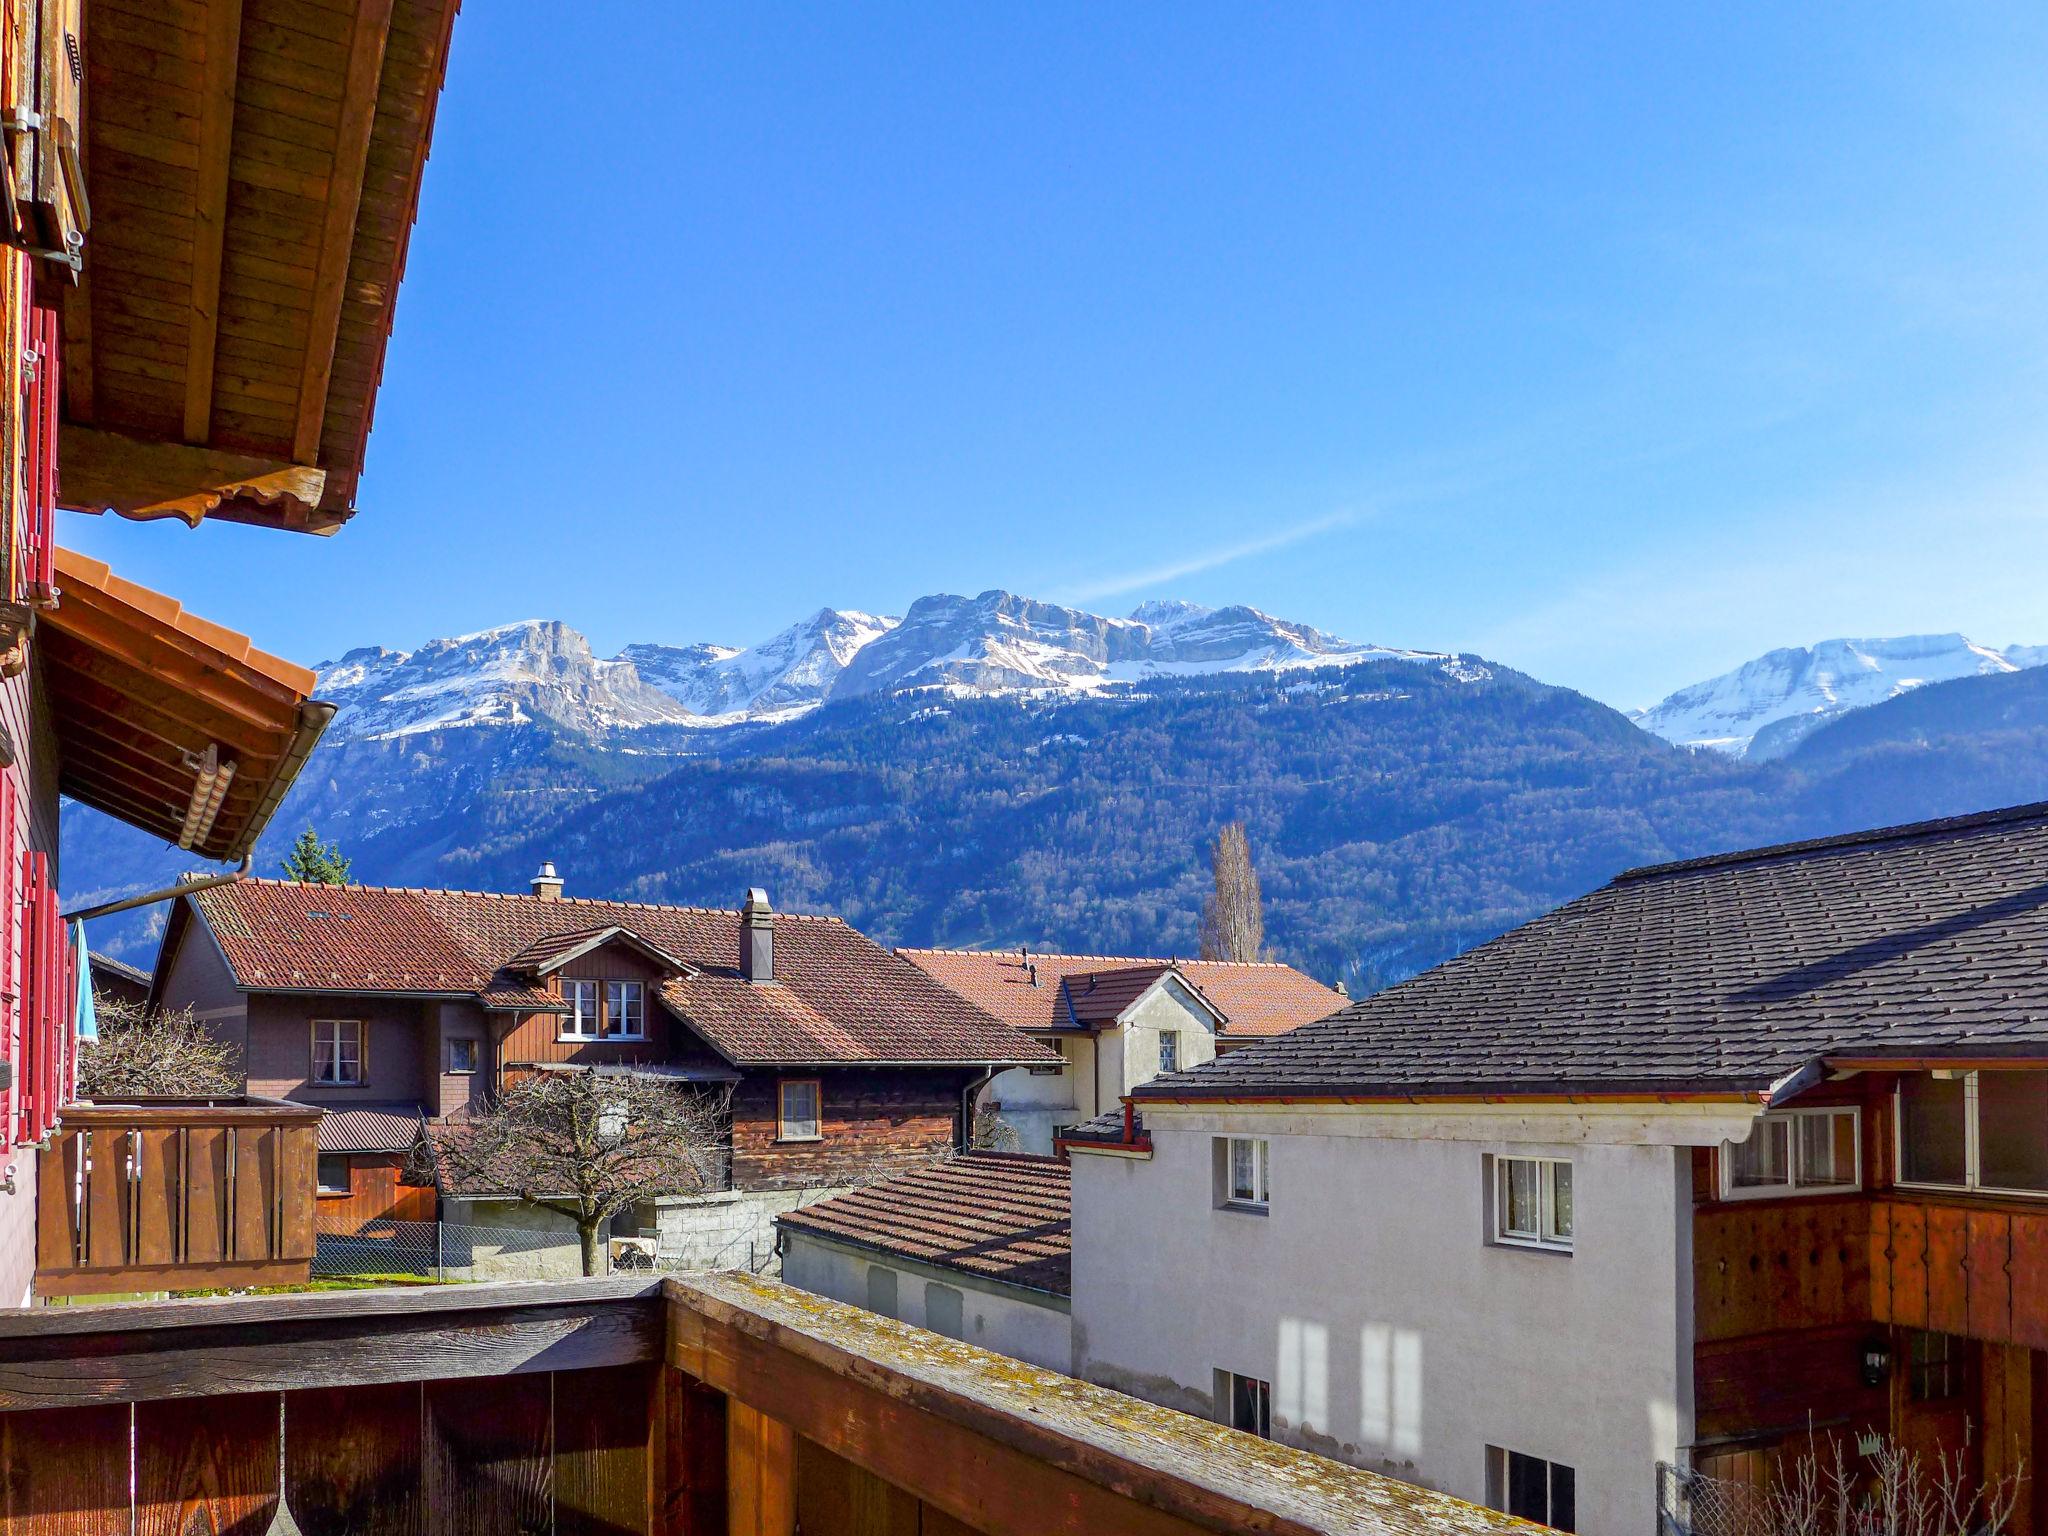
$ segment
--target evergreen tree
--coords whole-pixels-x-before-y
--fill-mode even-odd
[[[281,866],[286,878],[300,882],[345,887],[349,882],[351,861],[340,854],[337,843],[322,842],[309,824],[299,836]]]
[[[1204,960],[1253,961],[1260,959],[1264,948],[1262,898],[1258,878],[1253,867],[1244,823],[1240,820],[1224,825],[1213,848],[1213,892],[1205,902],[1201,931],[1200,955]]]

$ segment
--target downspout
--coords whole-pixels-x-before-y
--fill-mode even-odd
[[[1002,1069],[991,1067],[978,1079],[968,1084],[962,1091],[960,1152],[973,1152],[974,1103],[978,1094],[992,1082]]]
[[[239,866],[234,871],[186,880],[174,885],[112,902],[60,914],[63,922],[87,921],[174,899],[178,897],[241,882],[252,872],[254,856],[252,852],[245,854]]]

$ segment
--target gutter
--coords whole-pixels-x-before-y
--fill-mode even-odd
[[[338,711],[337,704],[319,700],[306,700],[299,705],[296,731],[249,819],[243,835],[228,851],[228,857],[250,856],[255,843],[308,760],[314,748]]]
[[[66,923],[91,920],[174,899],[181,896],[241,882],[252,872],[253,852],[245,852],[238,868],[230,872],[189,879],[174,885],[112,902],[62,913],[59,919]]]

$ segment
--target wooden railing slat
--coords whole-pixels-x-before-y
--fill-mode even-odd
[[[262,1532],[267,1528],[278,1503],[279,1439],[279,1399],[274,1393],[218,1396],[208,1401],[202,1414],[183,1404],[142,1403],[135,1409],[135,1470],[136,1536],[186,1536],[190,1532]]]
[[[194,1126],[186,1132],[186,1167],[187,1193],[184,1240],[185,1262],[196,1267],[220,1262],[228,1258],[227,1193],[227,1130],[216,1126]]]
[[[94,1268],[120,1268],[130,1262],[129,1233],[128,1132],[103,1126],[90,1132],[87,1155],[89,1162],[86,1179],[86,1262]]]
[[[39,1270],[57,1271],[74,1269],[79,1261],[79,1233],[76,1204],[81,1135],[74,1131],[60,1130],[49,1151],[41,1156],[38,1169],[37,1260]]]
[[[183,1195],[178,1168],[181,1132],[175,1129],[149,1128],[135,1133],[138,1150],[137,1177],[134,1186],[136,1243],[133,1262],[146,1266],[175,1263],[180,1258],[176,1241],[177,1218]]]
[[[130,1410],[125,1404],[0,1415],[0,1529],[12,1536],[129,1536],[128,1497]]]
[[[422,1498],[434,1531],[466,1536],[500,1532],[548,1530],[552,1504],[551,1381],[546,1374],[507,1378],[430,1381],[424,1389]]]
[[[285,1477],[289,1507],[303,1532],[425,1532],[433,1530],[421,1502],[422,1387],[415,1383],[287,1392],[285,1396]]]
[[[554,1375],[554,1454],[555,1536],[648,1536],[650,1477],[649,1419],[655,1405],[657,1363],[595,1372],[561,1372]]]
[[[316,1203],[314,1189],[317,1165],[317,1128],[311,1124],[285,1127],[279,1133],[282,1152],[281,1193],[281,1228],[278,1250],[279,1259],[311,1261],[316,1255],[315,1217]]]
[[[730,1536],[794,1536],[796,1525],[795,1453],[796,1437],[788,1423],[769,1416],[736,1399],[729,1399],[727,1411],[727,1467],[728,1529]]]

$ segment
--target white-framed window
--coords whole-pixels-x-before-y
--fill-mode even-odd
[[[607,1038],[636,1040],[645,1039],[644,1014],[644,984],[638,981],[610,981],[605,984],[606,1016],[603,1030]]]
[[[1218,1418],[1231,1427],[1265,1438],[1271,1438],[1270,1384],[1265,1380],[1221,1369],[1214,1371],[1215,1392]]]
[[[1502,1156],[1495,1157],[1494,1233],[1497,1243],[1569,1252],[1573,1244],[1573,1169],[1570,1160],[1540,1157]]]
[[[1895,1138],[1899,1184],[2031,1196],[2048,1195],[2048,1073],[2040,1070],[1962,1069],[1902,1075],[1895,1090]]]
[[[561,1019],[560,1037],[564,1039],[587,1040],[598,1038],[601,1025],[599,984],[596,980],[565,978],[562,983],[562,998],[568,1011]]]
[[[1180,1033],[1175,1030],[1160,1030],[1159,1035],[1159,1071],[1163,1074],[1176,1072],[1180,1069],[1179,1062]]]
[[[784,1141],[808,1141],[821,1139],[820,1112],[820,1082],[816,1079],[782,1079],[778,1086],[778,1139]]]
[[[366,1080],[363,1023],[355,1020],[314,1020],[312,1024],[312,1082],[319,1086],[361,1086]]]
[[[471,1074],[477,1070],[479,1041],[472,1037],[450,1037],[447,1042],[448,1052],[447,1072],[454,1074]]]
[[[316,1159],[316,1186],[318,1194],[347,1196],[352,1193],[351,1160],[346,1154],[319,1154]]]
[[[1487,1446],[1487,1499],[1490,1506],[1508,1514],[1571,1533],[1576,1530],[1576,1481],[1573,1467],[1495,1446]]]
[[[1757,1118],[1750,1137],[1741,1143],[1727,1142],[1721,1148],[1721,1194],[1724,1199],[1762,1198],[1800,1193],[1852,1191],[1860,1187],[1860,1116],[1855,1106],[1772,1111]]]
[[[1217,1138],[1217,1204],[1225,1207],[1258,1211],[1268,1210],[1270,1198],[1269,1171],[1269,1142],[1263,1138],[1230,1136]]]

